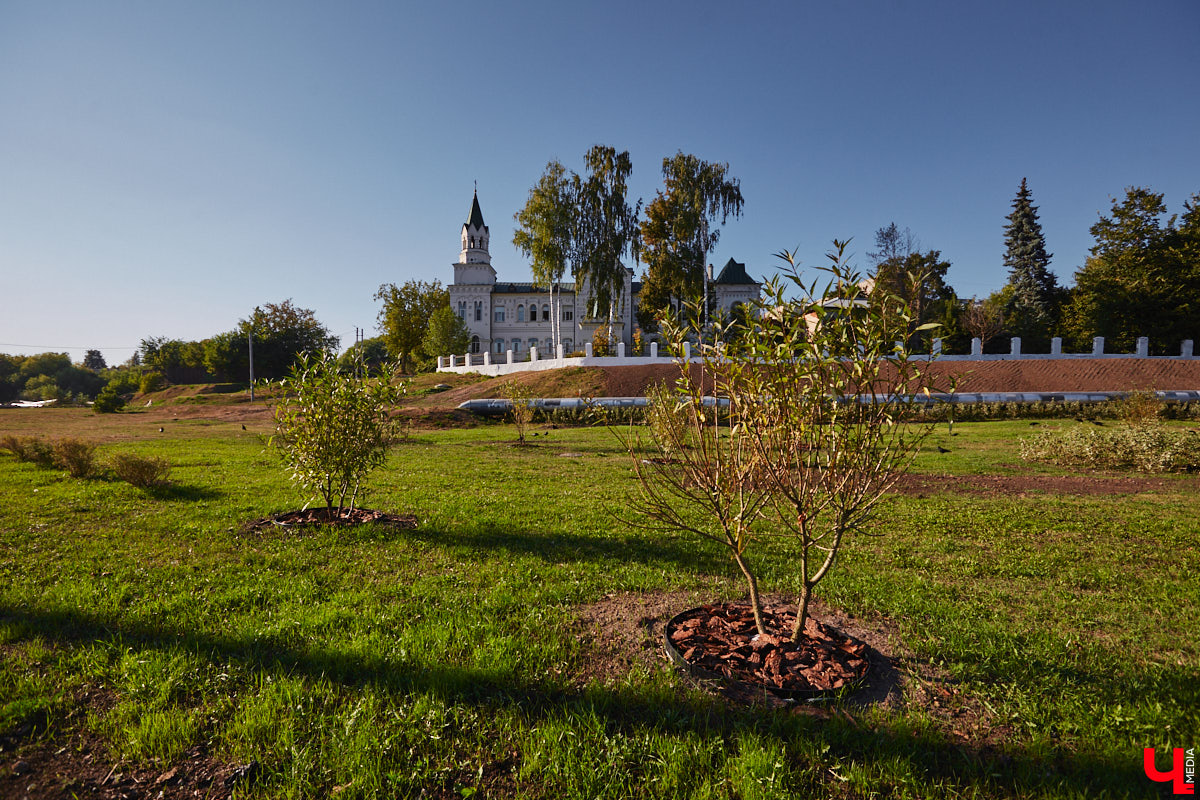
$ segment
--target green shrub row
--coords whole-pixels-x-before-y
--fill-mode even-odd
[[[918,422],[944,422],[952,419],[956,422],[966,422],[1021,419],[1108,419],[1134,422],[1133,417],[1143,413],[1146,405],[1156,410],[1149,417],[1167,420],[1200,420],[1200,401],[1170,402],[1157,401],[1157,405],[1144,402],[1140,394],[1136,393],[1125,399],[1100,402],[1065,401],[1022,402],[936,403],[913,411],[911,419]]]
[[[1024,460],[1047,462],[1067,466],[1086,466],[1099,469],[1130,469],[1151,473],[1200,471],[1200,432],[1143,424],[1104,428],[1077,426],[1061,431],[1045,431],[1021,441],[1020,454]]]
[[[6,435],[0,439],[0,449],[7,450],[20,461],[32,463],[44,468],[59,468],[76,478],[89,478],[100,477],[104,471],[96,456],[98,447],[95,442],[68,437],[51,442],[37,437],[22,437]],[[116,478],[141,488],[161,487],[168,483],[170,464],[166,459],[119,453],[114,455],[107,461],[107,467]]]

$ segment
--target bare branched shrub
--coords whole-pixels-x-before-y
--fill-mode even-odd
[[[20,461],[35,464],[42,467],[50,468],[55,466],[54,448],[52,444],[38,437],[20,437],[12,435],[5,435],[0,441],[0,447],[8,450]]]
[[[725,545],[746,579],[758,630],[764,632],[756,572],[746,550],[760,528],[792,536],[799,552],[789,563],[799,574],[798,614],[790,637],[797,642],[804,632],[814,587],[830,572],[845,536],[864,527],[888,489],[909,466],[930,426],[908,422],[909,396],[932,389],[922,363],[898,343],[935,325],[914,326],[914,316],[904,302],[881,291],[868,297],[868,284],[845,261],[845,243],[835,242],[828,282],[822,289],[802,283],[792,253],[781,253],[789,272],[768,282],[750,323],[719,331],[663,327],[671,341],[696,338],[703,369],[699,378],[683,362],[679,379],[658,392],[648,413],[650,443],[658,458],[644,458],[642,444],[632,432],[627,441],[641,487],[640,509],[659,526],[690,532]],[[798,287],[802,299],[790,296]]]
[[[80,478],[87,478],[93,476],[96,472],[96,450],[97,446],[95,442],[73,438],[66,438],[56,441],[53,446],[55,464],[65,470],[73,477]]]
[[[119,479],[139,488],[148,489],[164,486],[168,484],[171,465],[166,459],[155,457],[145,457],[132,454],[116,454],[110,458],[109,465],[115,476]]]
[[[519,444],[526,444],[526,434],[533,418],[534,408],[532,402],[532,394],[528,387],[514,380],[503,385],[503,396],[509,401],[509,414],[512,421],[517,430]]]

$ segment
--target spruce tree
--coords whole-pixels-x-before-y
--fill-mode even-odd
[[[1050,334],[1057,323],[1060,291],[1055,277],[1048,267],[1051,257],[1047,251],[1036,207],[1032,203],[1027,181],[1023,178],[1005,229],[1005,266],[1009,268],[1009,285],[1012,289],[1010,302],[1005,310],[1006,327],[1010,335],[1022,337],[1024,350],[1029,346],[1048,347]]]

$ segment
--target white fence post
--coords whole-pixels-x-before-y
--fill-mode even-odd
[[[585,342],[584,353],[587,358],[593,357],[594,348],[592,342]]]
[[[490,350],[484,352],[483,357],[483,366],[490,366],[491,362],[491,354]]]
[[[625,358],[626,354],[625,347],[625,343],[626,342],[622,341],[617,343],[617,358]]]
[[[1021,355],[1021,337],[1015,336],[1011,338],[1010,345],[1010,355],[1017,356]]]
[[[650,358],[658,358],[658,342],[653,340],[650,344]]]
[[[1103,355],[1104,351],[1104,345],[1105,341],[1104,337],[1099,336],[1093,338],[1093,346],[1092,355],[1096,356]]]
[[[1144,358],[1148,357],[1149,341],[1148,337],[1138,337],[1136,341],[1136,356],[1139,358]]]
[[[936,357],[941,355],[943,345],[941,337],[934,337],[932,344],[932,355]]]
[[[510,364],[514,363],[514,353],[512,349],[506,349],[507,359],[507,363]]]
[[[1193,357],[1194,347],[1194,342],[1190,339],[1182,341],[1181,350],[1181,356],[1185,358],[1189,358]]]
[[[685,361],[689,361],[691,357],[691,343],[685,341],[683,344],[683,358]]]
[[[538,347],[534,346],[530,348],[530,361],[535,363],[538,359]]]
[[[1062,337],[1053,337],[1051,341],[1051,355],[1062,355]]]
[[[973,356],[978,356],[982,355],[982,340],[977,337],[971,339],[971,349],[970,354]]]

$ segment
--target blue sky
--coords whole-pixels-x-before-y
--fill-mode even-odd
[[[953,263],[948,280],[963,297],[988,294],[1004,284],[1003,224],[1022,177],[1028,178],[1060,281],[1070,284],[1092,241],[1088,229],[1131,184],[1163,192],[1173,213],[1200,187],[1200,4],[1192,0],[990,2],[873,0],[775,3],[647,2],[564,3],[238,2],[0,2],[0,353],[102,350],[109,363],[124,361],[148,335],[197,340],[231,328],[257,305],[292,298],[350,344],[357,326],[374,332],[379,284],[413,279],[449,281],[476,180],[501,279],[528,280],[528,262],[511,247],[512,219],[550,158],[581,171],[584,151],[598,142],[631,152],[634,195],[650,200],[661,185],[661,160],[679,150],[727,164],[743,185],[744,216],[727,224],[711,262],[744,261],[754,276],[775,271],[774,252],[797,247],[804,265],[820,265],[832,238],[849,239],[863,269],[875,230],[893,221]]]

